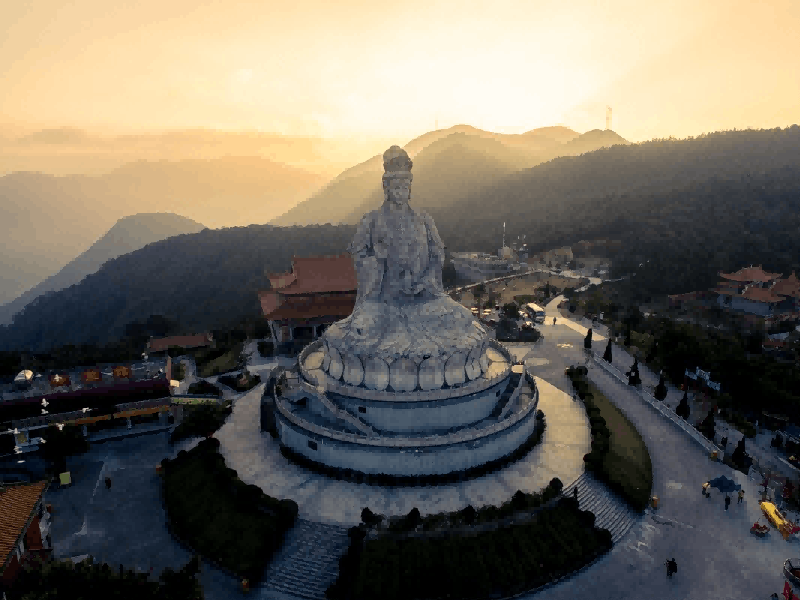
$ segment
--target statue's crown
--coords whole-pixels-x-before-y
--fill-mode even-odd
[[[409,175],[413,164],[408,155],[401,147],[395,145],[388,149],[383,155],[383,160],[385,172],[384,177],[397,177]]]

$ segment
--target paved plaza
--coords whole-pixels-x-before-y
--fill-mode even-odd
[[[631,598],[766,598],[783,587],[782,563],[785,558],[800,555],[798,541],[784,541],[774,529],[765,540],[749,534],[750,524],[762,518],[758,505],[758,482],[709,459],[699,445],[644,402],[635,391],[590,362],[589,378],[635,423],[649,447],[654,469],[654,492],[661,499],[658,510],[648,509],[609,554],[574,577],[528,597],[568,599],[585,596],[611,600]],[[359,522],[362,507],[386,514],[404,514],[414,506],[425,513],[505,501],[515,490],[538,491],[555,475],[568,484],[582,473],[582,456],[589,449],[588,426],[582,405],[574,400],[564,367],[585,361],[582,343],[585,328],[558,315],[555,327],[551,316],[541,328],[545,338],[533,345],[508,345],[517,360],[528,358],[534,366],[548,427],[541,443],[524,458],[497,473],[455,485],[398,489],[330,481],[292,464],[279,454],[275,440],[259,431],[258,409],[264,383],[235,399],[233,415],[217,434],[227,461],[246,482],[259,484],[269,495],[296,500],[303,521],[345,526]],[[163,433],[95,444],[87,455],[68,459],[75,484],[62,490],[52,489],[46,498],[54,507],[52,536],[58,558],[89,554],[113,564],[159,573],[166,565],[177,569],[190,559],[190,553],[175,542],[166,530],[155,463],[195,444],[196,438],[170,448]],[[700,495],[702,482],[725,473],[745,488],[745,501],[724,511],[723,496],[713,489],[710,500]],[[236,580],[205,564],[201,578],[208,600],[222,599],[236,593]],[[277,361],[254,358],[254,368],[265,377]],[[675,557],[680,571],[670,580],[666,576],[664,560]],[[259,598],[288,598],[264,587],[252,593]],[[615,345],[615,365],[633,361]],[[656,376],[643,367],[640,375],[648,386]],[[105,475],[113,479],[110,491],[101,483]],[[678,391],[671,388],[667,403],[673,401]]]

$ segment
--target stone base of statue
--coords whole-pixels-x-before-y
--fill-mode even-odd
[[[336,358],[336,350],[325,349],[325,340],[317,340],[303,350],[295,367],[283,373],[276,387],[275,404],[276,424],[281,445],[306,461],[326,467],[365,474],[404,477],[443,475],[471,470],[510,456],[536,433],[538,394],[532,374],[520,365],[512,366],[512,357],[502,345],[492,340],[483,343],[477,364],[468,367],[463,360],[443,364],[426,359],[418,365],[411,359],[401,358],[386,367],[364,368],[356,357]]]
[[[295,455],[328,467],[379,475],[408,476],[440,475],[469,470],[513,454],[535,432],[537,395],[532,375],[524,376],[521,364],[514,373],[510,354],[494,340],[468,310],[445,294],[440,281],[445,249],[431,217],[409,207],[412,162],[401,148],[393,147],[384,154],[384,206],[365,215],[350,246],[358,279],[358,295],[352,315],[330,326],[321,338],[304,349],[295,368],[284,374],[275,398],[276,422],[281,444]]]

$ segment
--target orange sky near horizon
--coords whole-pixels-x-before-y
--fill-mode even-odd
[[[661,137],[682,137],[724,129],[785,127],[800,121],[800,1],[784,0],[758,3],[747,0],[674,0],[669,2],[497,0],[493,2],[409,0],[400,3],[355,1],[246,1],[140,0],[133,3],[103,0],[34,0],[30,2],[4,2],[0,7],[0,123],[38,127],[78,126],[93,130],[123,131],[194,127],[366,139],[397,136],[403,143],[429,130],[465,124],[491,131],[515,133],[561,123],[579,132],[605,127],[606,105],[613,107],[612,129],[632,142]]]

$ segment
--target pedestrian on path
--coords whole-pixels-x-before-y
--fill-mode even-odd
[[[674,558],[670,560],[666,561],[667,571],[667,575],[670,579],[671,578],[673,574],[677,572],[677,565]]]
[[[727,495],[726,494],[725,503],[725,510],[727,511],[729,507],[731,500],[729,496]]]
[[[554,317],[553,320],[553,324],[555,327],[556,323],[556,317]]]
[[[738,491],[738,500],[737,504],[742,503],[743,498],[744,494],[744,490],[743,489]]]
[[[111,479],[108,477],[105,478],[105,483],[106,489],[110,489],[111,487]]]
[[[705,482],[702,487],[702,494],[708,498],[710,498],[710,491],[709,493],[710,484],[709,482]]]

